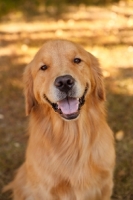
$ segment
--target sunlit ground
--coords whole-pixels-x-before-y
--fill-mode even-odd
[[[0,26],[0,111],[0,188],[12,178],[14,171],[24,159],[24,152],[26,140],[25,136],[27,120],[24,113],[24,102],[23,91],[22,74],[25,66],[31,60],[33,56],[44,42],[49,39],[61,38],[71,40],[80,44],[87,50],[99,58],[105,79],[105,83],[107,92],[107,100],[108,120],[110,125],[114,132],[116,141],[117,163],[116,161],[115,182],[113,199],[124,200],[133,200],[133,113],[133,5],[131,2],[127,4],[121,2],[120,4],[113,5],[106,7],[98,7],[81,5],[77,7],[71,6],[66,9],[64,13],[54,18],[52,13],[54,13],[56,8],[49,7],[50,16],[42,14],[46,7],[39,7],[41,14],[27,21],[22,12],[12,13],[1,21]],[[0,199],[5,200],[9,200],[9,195],[0,194]]]

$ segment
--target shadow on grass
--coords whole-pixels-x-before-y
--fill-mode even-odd
[[[0,112],[1,115],[0,120],[0,199],[2,200],[6,200],[10,199],[9,197],[9,193],[5,194],[2,194],[1,191],[2,187],[8,183],[13,177],[15,171],[20,165],[24,159],[24,154],[26,142],[26,136],[25,138],[26,128],[26,124],[27,124],[25,115],[24,110],[24,101],[23,92],[21,84],[22,80],[21,81],[22,72],[24,68],[25,64],[18,65],[13,64],[18,58],[18,56],[10,56],[12,57],[6,56],[1,56],[0,59],[1,66],[0,71],[1,69],[0,76]]]
[[[128,200],[132,200],[133,198],[133,192],[132,188],[133,184],[133,167],[132,169],[133,163],[133,131],[133,96],[126,93],[120,94],[122,93],[116,92],[116,94],[113,90],[113,83],[117,80],[124,81],[122,80],[129,79],[127,78],[132,79],[133,77],[133,68],[128,68],[124,69],[120,68],[117,75],[113,81],[107,79],[105,80],[107,91],[107,100],[108,120],[109,124],[114,132],[115,133],[116,143],[116,167],[114,180],[115,182],[114,189],[113,200],[124,200],[124,199]],[[117,140],[117,133],[121,131],[125,135],[119,140]],[[124,86],[125,85],[122,86],[122,90]]]

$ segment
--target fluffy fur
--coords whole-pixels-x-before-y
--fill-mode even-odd
[[[29,141],[24,164],[19,168],[15,178],[8,188],[13,190],[13,200],[109,200],[112,192],[113,182],[112,180],[115,158],[113,134],[106,122],[104,106],[105,96],[102,73],[97,60],[94,56],[87,52],[78,45],[68,41],[62,40],[47,41],[26,68],[24,74],[25,93],[26,103],[26,114],[30,115],[29,130]],[[79,115],[76,119],[66,120],[60,114],[55,112],[48,101],[44,98],[44,94],[46,95],[50,102],[55,103],[59,100],[58,92],[54,85],[54,82],[57,77],[68,74],[70,75],[76,80],[75,85],[75,91],[76,98],[80,98],[83,94],[87,82],[88,88],[85,98],[85,102],[79,111]],[[74,62],[74,58],[80,58],[82,62],[78,63]],[[41,66],[45,65],[47,66],[47,70],[41,70]]]

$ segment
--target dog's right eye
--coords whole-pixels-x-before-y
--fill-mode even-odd
[[[79,58],[74,58],[74,63],[79,64],[82,60]]]
[[[43,71],[47,69],[48,68],[47,65],[42,65],[40,69],[40,70],[44,70]]]

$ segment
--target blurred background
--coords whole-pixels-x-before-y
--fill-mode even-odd
[[[15,170],[20,166],[24,159],[24,155],[27,141],[26,132],[28,120],[25,115],[22,76],[24,68],[30,61],[42,44],[49,39],[62,38],[70,40],[80,44],[94,55],[99,58],[105,79],[107,98],[106,105],[108,122],[114,133],[117,154],[114,181],[115,185],[112,200],[133,200],[133,0],[127,0],[123,1],[115,0],[56,0],[18,0],[0,0],[0,200],[10,200],[10,193],[2,194],[1,189],[6,184],[13,178]]]

